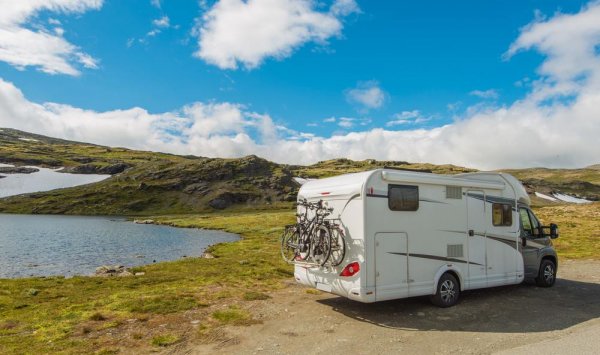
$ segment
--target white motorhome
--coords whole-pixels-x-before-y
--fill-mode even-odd
[[[461,291],[465,290],[521,283],[526,278],[535,279],[538,285],[549,287],[554,283],[558,260],[550,239],[558,236],[556,225],[550,225],[551,233],[546,232],[529,208],[530,200],[522,184],[510,174],[481,172],[455,175],[439,175],[386,168],[305,182],[299,190],[298,200],[322,201],[334,210],[330,218],[335,218],[343,230],[347,249],[343,262],[337,267],[295,263],[295,278],[299,283],[362,302],[372,302],[416,296],[431,295],[433,303],[446,308],[456,303]]]

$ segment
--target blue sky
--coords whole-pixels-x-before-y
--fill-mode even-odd
[[[535,0],[521,1],[363,1],[343,0],[320,2],[285,0],[291,6],[298,6],[312,16],[324,16],[300,27],[313,33],[299,40],[266,36],[265,43],[236,43],[235,35],[253,31],[256,25],[226,34],[216,30],[221,20],[226,31],[240,22],[226,22],[225,12],[250,12],[249,2],[266,22],[279,20],[269,14],[269,0],[227,1],[170,0],[154,1],[48,0],[47,6],[22,10],[27,19],[16,25],[35,31],[59,33],[62,39],[93,59],[92,65],[73,58],[73,51],[67,61],[77,73],[44,72],[44,63],[22,65],[0,57],[0,78],[21,92],[29,103],[55,103],[96,113],[111,112],[139,107],[149,115],[185,116],[184,108],[198,102],[208,106],[228,103],[238,108],[244,117],[267,115],[287,141],[300,141],[316,137],[324,139],[380,129],[387,131],[429,131],[486,112],[508,108],[530,97],[536,90],[533,83],[540,80],[558,81],[559,74],[543,72],[543,66],[555,52],[544,48],[542,40],[524,45],[513,56],[507,56],[508,49],[535,23],[550,23],[562,14],[576,15],[588,7],[596,7],[596,2]],[[243,131],[258,145],[266,143],[257,123],[244,123],[255,128]],[[432,159],[434,153],[424,155],[399,149],[397,159]],[[518,162],[512,165],[551,164],[556,154]],[[355,158],[392,158],[391,153],[349,154]],[[131,144],[135,148],[162,149],[185,153],[185,147],[169,148]],[[565,156],[555,166],[588,163]],[[223,154],[234,156],[252,152],[251,148],[233,149]],[[230,137],[240,134],[240,130],[230,127],[217,133]],[[197,155],[217,155],[213,150],[192,150]],[[286,41],[289,45],[269,48],[269,42]],[[234,36],[232,47],[223,47],[228,35]],[[344,154],[345,149],[321,155],[325,157]],[[237,52],[237,46],[249,46],[244,52]],[[466,158],[454,162],[464,164],[472,161]],[[511,163],[509,159],[500,159],[497,164]],[[321,160],[319,155],[302,162]],[[294,27],[284,27],[282,31],[293,31]],[[262,53],[253,47],[267,47]],[[470,164],[483,166],[478,160]],[[206,54],[199,54],[204,45]]]

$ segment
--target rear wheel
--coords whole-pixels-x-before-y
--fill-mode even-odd
[[[548,259],[544,259],[546,260],[542,260],[538,274],[538,276],[535,280],[537,285],[541,287],[550,287],[554,285],[556,278],[556,267],[554,262]]]
[[[332,227],[334,228],[330,228],[331,242],[331,253],[329,258],[329,262],[331,266],[336,266],[340,265],[343,261],[345,257],[346,249],[345,241],[343,235],[343,230],[336,226]]]
[[[331,250],[331,236],[328,229],[324,226],[320,226],[315,229],[310,242],[310,254],[312,261],[321,266],[325,265],[328,260],[330,256]]]
[[[431,296],[432,303],[439,307],[445,308],[455,305],[458,301],[460,294],[460,286],[457,280],[453,275],[449,273],[445,273],[439,279],[437,287],[437,291],[435,295]]]

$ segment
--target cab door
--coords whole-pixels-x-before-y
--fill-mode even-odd
[[[519,212],[521,227],[521,244],[525,273],[525,277],[529,278],[536,277],[538,272],[540,257],[540,251],[549,244],[548,238],[547,238],[540,234],[540,224],[536,217],[528,208],[520,207]]]

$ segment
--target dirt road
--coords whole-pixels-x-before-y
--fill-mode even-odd
[[[504,354],[547,353],[570,353],[585,354],[600,350],[600,261],[564,261],[559,267],[559,278],[553,288],[545,289],[527,284],[467,292],[463,293],[462,300],[457,306],[447,309],[436,308],[430,304],[427,298],[417,298],[370,304],[363,304],[328,294],[309,294],[306,289],[291,283],[289,287],[272,295],[272,299],[254,302],[250,310],[263,323],[246,327],[228,327],[220,342],[207,345],[195,345],[185,349],[177,349],[176,353],[199,354],[205,353],[270,354],[321,354],[356,353],[364,354],[411,353],[451,353],[484,354],[500,352]]]

